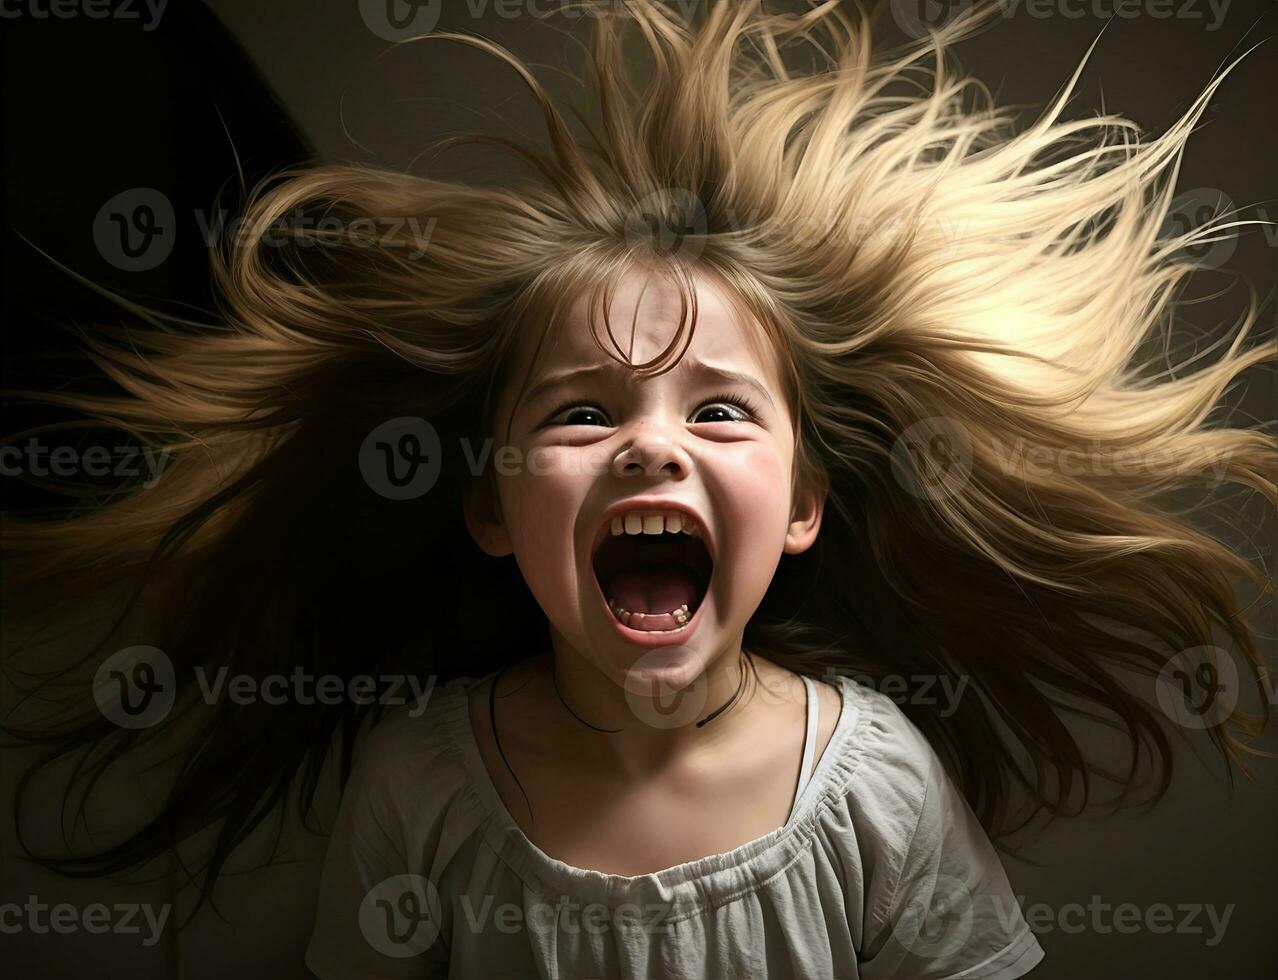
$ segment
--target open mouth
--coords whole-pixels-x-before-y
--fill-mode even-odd
[[[702,538],[689,532],[664,530],[659,533],[607,533],[595,553],[592,562],[599,587],[614,617],[629,629],[649,632],[679,632],[687,626],[706,597],[713,569],[713,561]]]

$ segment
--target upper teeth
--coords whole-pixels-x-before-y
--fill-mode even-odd
[[[611,535],[616,536],[623,534],[635,535],[640,534],[685,533],[698,538],[699,532],[693,519],[679,512],[643,512],[633,511],[622,515],[614,516],[611,521]]]

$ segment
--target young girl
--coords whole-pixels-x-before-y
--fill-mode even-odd
[[[673,7],[640,2],[592,7],[594,116],[576,134],[525,65],[487,40],[440,32],[503,58],[537,96],[551,137],[548,154],[503,141],[536,171],[517,188],[467,187],[348,166],[286,174],[250,202],[250,227],[275,234],[236,243],[216,267],[231,329],[187,334],[158,328],[89,343],[128,395],[65,402],[148,435],[173,458],[161,483],[70,521],[8,526],[7,547],[30,560],[20,593],[30,601],[87,574],[136,572],[159,602],[154,644],[172,670],[172,709],[112,733],[108,710],[54,736],[63,753],[109,739],[121,751],[190,719],[198,734],[162,815],[115,848],[53,866],[101,871],[130,866],[216,825],[203,895],[237,845],[297,788],[307,812],[335,740],[344,792],[325,861],[307,965],[321,977],[1020,977],[1043,959],[987,835],[1008,829],[1016,786],[1029,811],[1076,812],[1091,769],[1057,711],[1118,714],[1136,747],[1152,737],[1165,776],[1169,745],[1155,707],[1128,687],[1119,667],[1197,682],[1219,625],[1258,685],[1267,677],[1231,578],[1273,587],[1248,561],[1155,504],[1158,495],[1215,472],[1278,503],[1278,455],[1268,432],[1202,425],[1231,379],[1274,353],[1242,344],[1258,315],[1253,307],[1219,361],[1175,377],[1138,377],[1130,363],[1190,267],[1183,250],[1223,226],[1158,239],[1182,146],[1218,80],[1165,136],[1142,145],[1124,119],[1058,120],[1074,80],[1042,119],[1020,135],[944,70],[943,45],[976,22],[966,17],[909,52],[873,61],[866,28],[832,1],[801,15],[769,15],[758,2],[709,5],[688,21]],[[430,695],[385,717],[367,698],[236,707],[201,702],[198,680],[221,665],[248,677],[431,675]],[[1222,722],[1249,723],[1233,691],[1206,727],[1230,760],[1245,747]],[[307,226],[281,247],[280,223],[299,210],[339,221]],[[827,61],[818,72],[795,68],[796,37]],[[907,85],[926,55],[938,61],[930,92]]]

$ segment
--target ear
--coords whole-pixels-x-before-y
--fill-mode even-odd
[[[513,548],[500,514],[500,509],[493,497],[492,487],[484,479],[476,479],[469,482],[463,492],[463,514],[468,531],[481,550],[492,557],[502,557],[513,553]]]
[[[786,537],[783,551],[787,554],[797,554],[806,551],[815,541],[820,528],[825,500],[828,493],[829,484],[828,477],[824,472],[819,472],[813,485],[796,488],[791,522]]]

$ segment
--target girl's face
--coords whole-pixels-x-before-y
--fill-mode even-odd
[[[493,448],[500,509],[496,523],[480,523],[468,497],[467,522],[476,541],[491,555],[513,554],[527,583],[549,620],[557,658],[576,654],[623,687],[639,693],[660,682],[668,690],[683,689],[721,656],[738,656],[744,627],[761,602],[783,553],[799,553],[811,545],[819,529],[824,493],[794,496],[790,478],[794,449],[791,418],[780,388],[776,355],[757,324],[742,321],[713,279],[697,275],[698,318],[692,341],[679,363],[662,375],[642,380],[599,350],[591,336],[584,297],[571,308],[561,330],[547,338],[535,365],[531,362],[534,343],[521,338],[515,375],[497,404],[498,433],[510,417],[510,446]],[[614,337],[635,364],[650,360],[672,342],[680,315],[679,293],[672,284],[634,271],[619,284],[610,314]],[[693,517],[704,544],[673,534],[663,541],[614,537],[611,517],[630,509],[649,516],[677,511]],[[710,581],[662,563],[654,572],[637,571],[635,561],[665,546],[684,558],[705,548]],[[598,580],[595,565],[611,548],[613,561]],[[523,396],[515,405],[523,371],[529,375]],[[630,615],[613,613],[610,598]]]

